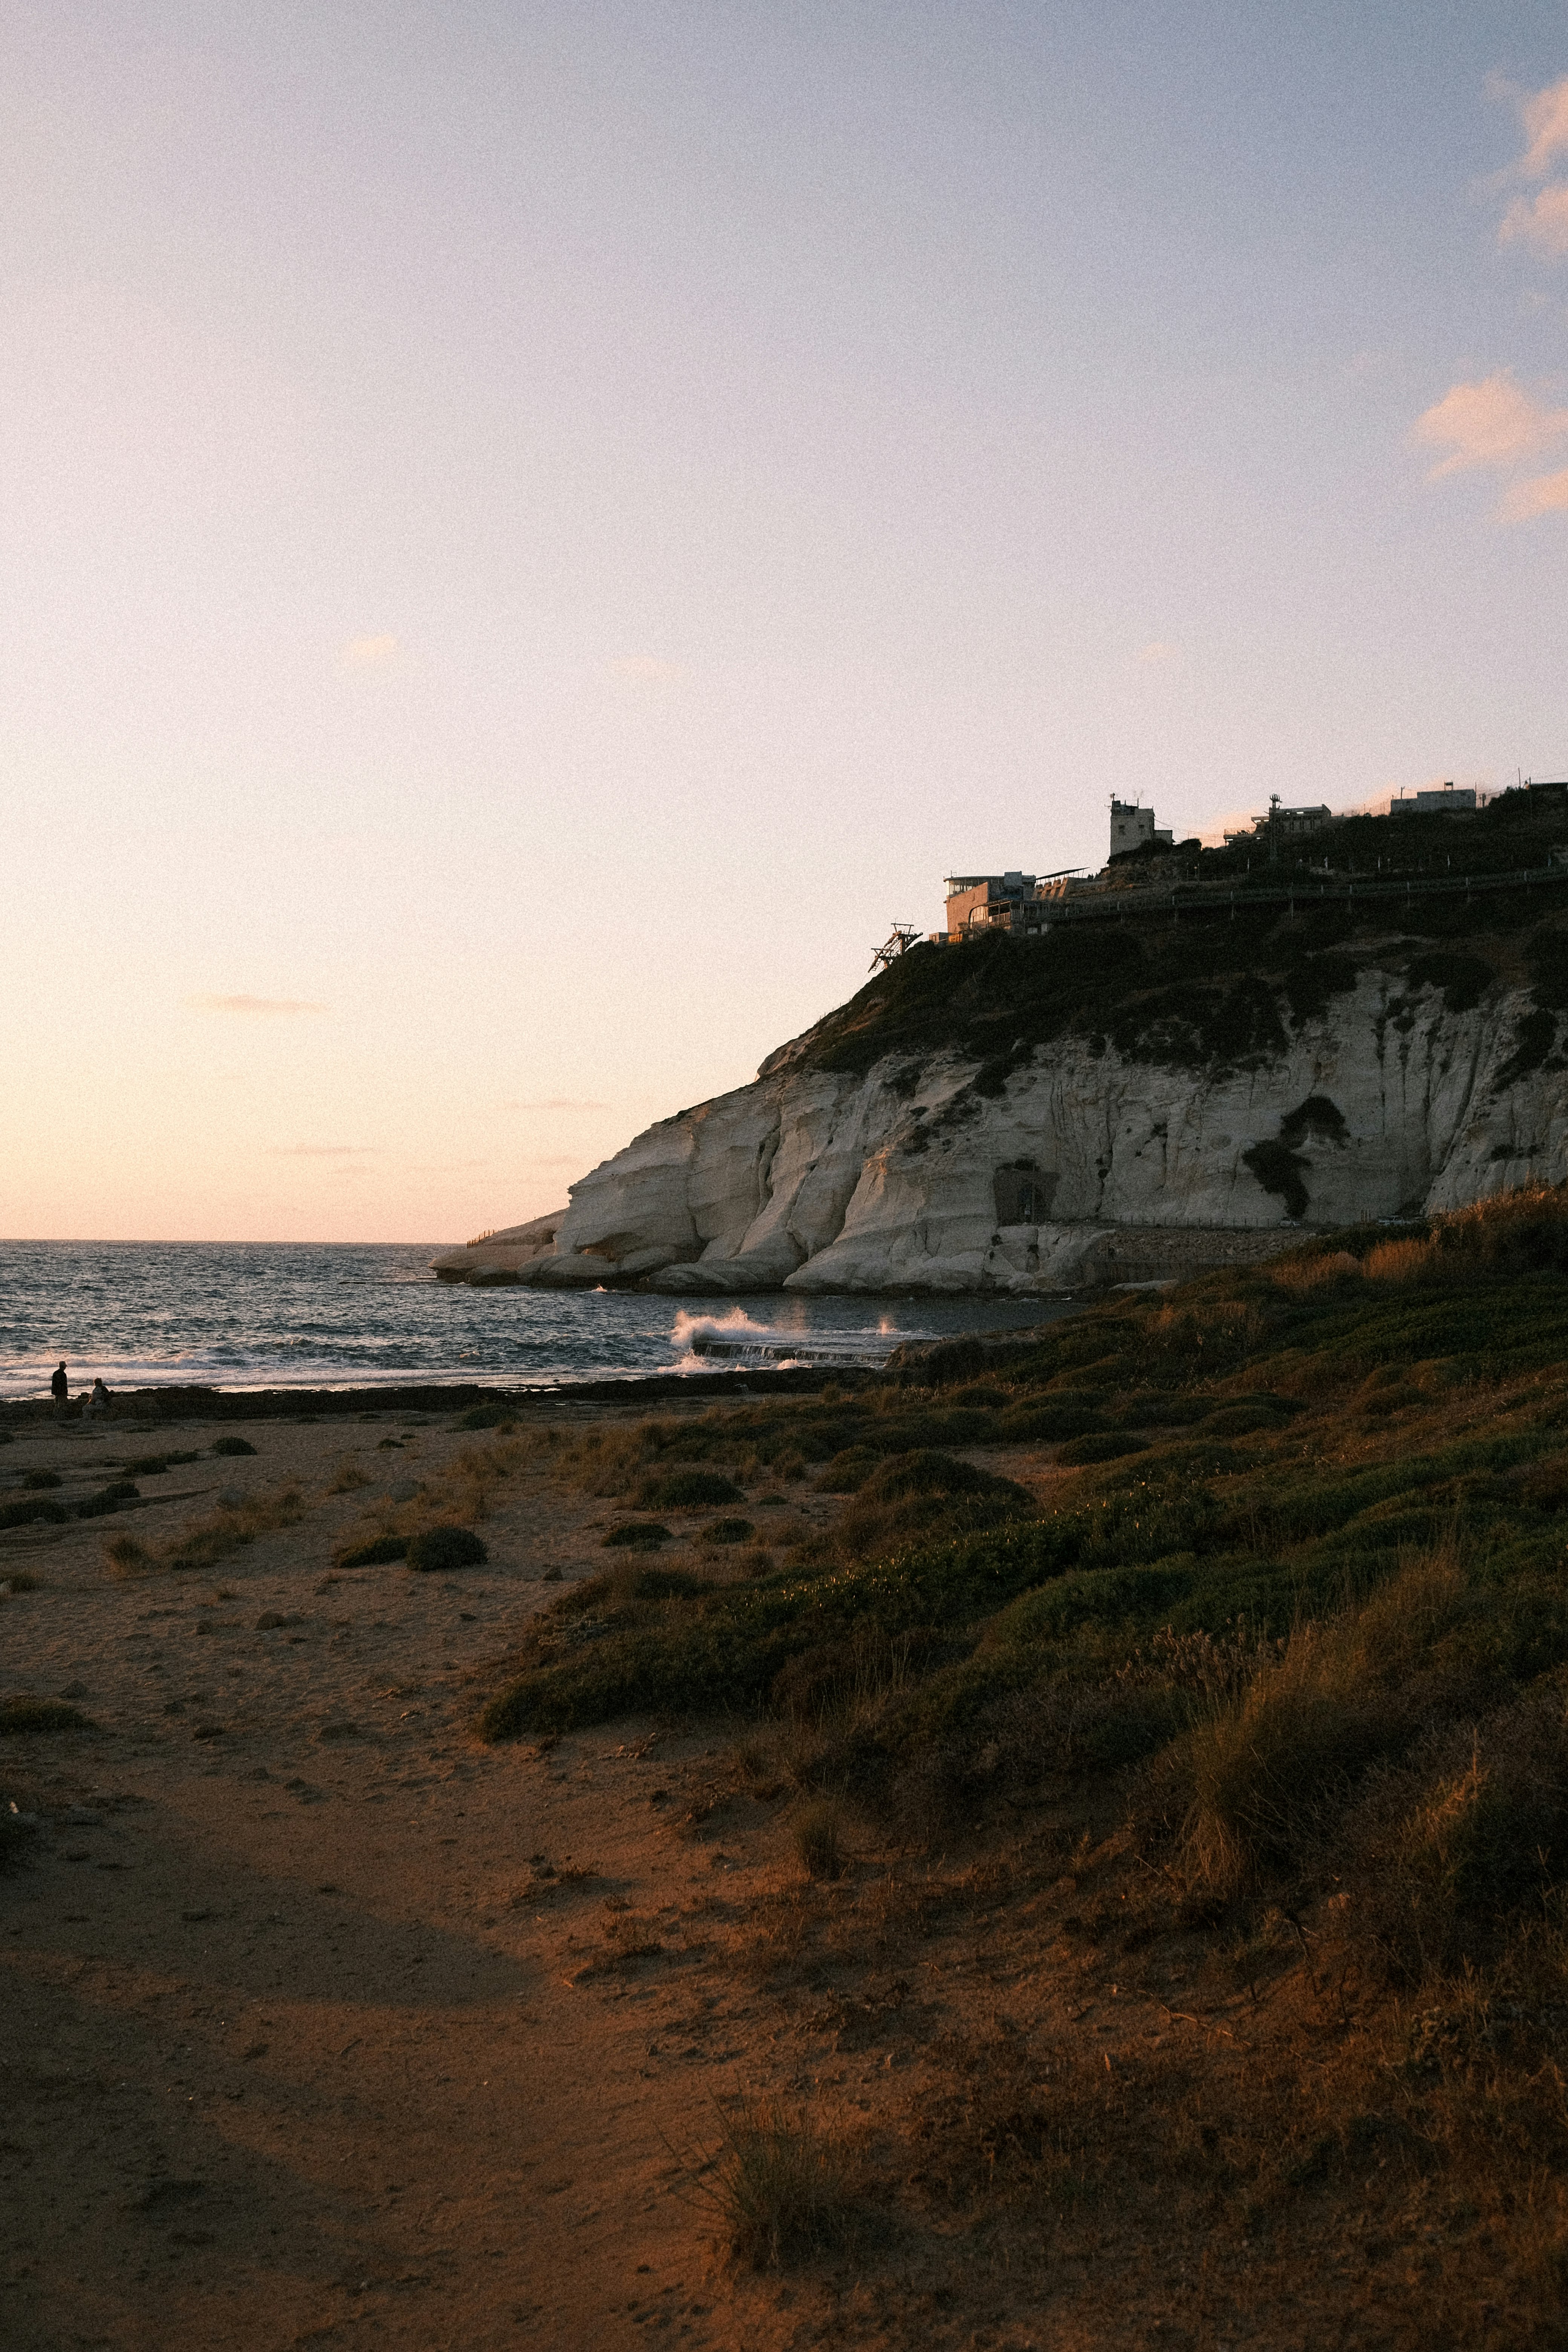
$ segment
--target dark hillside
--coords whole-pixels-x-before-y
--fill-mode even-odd
[[[1151,916],[1063,928],[1035,940],[992,935],[958,948],[919,946],[880,973],[796,1048],[809,1064],[831,1070],[862,1072],[884,1055],[958,1048],[983,1062],[975,1084],[981,1092],[999,1091],[1010,1068],[1038,1046],[1071,1036],[1136,1059],[1173,1066],[1218,1069],[1266,1061],[1284,1049],[1288,1035],[1355,986],[1358,972],[1371,965],[1401,977],[1403,1003],[1413,1008],[1426,992],[1439,993],[1448,1012],[1468,1010],[1499,981],[1529,981],[1543,1014],[1568,1008],[1568,876],[1563,884],[1500,891],[1467,901],[1462,892],[1365,908],[1326,906],[1292,913],[1285,906],[1182,908],[1178,919]],[[1521,1067],[1538,1066],[1555,1047],[1556,1025],[1547,1019],[1520,1036]]]
[[[1448,1011],[1467,1010],[1497,979],[1531,979],[1542,1013],[1568,1009],[1568,878],[1466,896],[1463,880],[1546,870],[1552,850],[1568,841],[1568,795],[1530,791],[1506,793],[1473,816],[1351,817],[1280,851],[1272,865],[1265,845],[1184,856],[1136,852],[1116,862],[1128,888],[1185,887],[1180,911],[1116,919],[1117,891],[1107,896],[1104,920],[1076,922],[1033,940],[988,934],[959,950],[921,945],[885,970],[787,1053],[818,1067],[858,1073],[885,1055],[958,1047],[983,1061],[979,1091],[1000,1091],[1009,1066],[1037,1046],[1070,1035],[1110,1044],[1124,1055],[1180,1067],[1245,1066],[1279,1053],[1288,1034],[1353,986],[1358,970],[1373,964],[1403,975],[1409,999],[1439,989]],[[1291,882],[1440,885],[1452,877],[1455,889],[1348,906],[1231,905],[1230,892]],[[1521,1039],[1521,1069],[1540,1066],[1555,1042],[1543,1020]],[[1187,885],[1226,886],[1205,908]]]

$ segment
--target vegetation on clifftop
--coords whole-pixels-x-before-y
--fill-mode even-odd
[[[1568,1008],[1568,896],[1539,888],[1368,900],[1365,906],[1237,906],[1221,897],[1208,913],[1184,906],[1179,920],[1075,923],[1032,940],[986,934],[958,950],[921,945],[898,960],[809,1034],[800,1048],[809,1066],[860,1073],[886,1055],[956,1048],[980,1060],[975,1089],[995,1094],[1036,1046],[1071,1035],[1136,1060],[1178,1067],[1247,1066],[1281,1055],[1291,1034],[1354,987],[1360,971],[1373,965],[1403,982],[1391,1017],[1407,1024],[1424,992],[1437,993],[1450,1013],[1470,1009],[1498,980],[1530,982],[1536,1010],[1521,1026],[1510,1076],[1542,1066],[1557,1049],[1557,1013]],[[1568,827],[1500,801],[1473,820],[1349,818],[1304,843],[1321,882],[1323,859],[1340,878],[1385,879],[1391,867],[1415,882],[1541,866]],[[1192,877],[1242,887],[1289,879],[1294,866],[1246,872],[1240,852],[1203,853]]]

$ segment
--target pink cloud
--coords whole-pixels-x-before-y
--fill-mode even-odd
[[[1508,370],[1477,383],[1458,384],[1418,419],[1415,430],[1416,439],[1450,452],[1433,468],[1433,479],[1476,467],[1510,465],[1542,454],[1568,433],[1568,409],[1552,409],[1521,387]]]

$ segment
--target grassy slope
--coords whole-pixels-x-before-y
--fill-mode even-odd
[[[1163,2147],[1215,2225],[1312,2272],[1337,2236],[1386,2224],[1397,2244],[1442,2232],[1443,2263],[1401,2320],[1363,2315],[1369,2344],[1491,2342],[1466,2296],[1506,2294],[1509,2342],[1555,2344],[1568,2253],[1568,1191],[1510,1195],[1406,1239],[1342,1234],[1276,1265],[1102,1307],[965,1365],[947,1385],[736,1410],[553,1443],[564,1475],[630,1497],[680,1462],[721,1464],[753,1499],[794,1477],[848,1496],[837,1521],[780,1570],[721,1580],[631,1566],[567,1594],[483,1719],[489,1738],[584,1726],[631,1709],[773,1719],[802,1796],[847,1801],[905,1843],[979,1856],[1003,1830],[1026,1866],[993,1931],[1024,1963],[1068,1821],[1080,1823],[1104,1892],[1052,1932],[1108,1946],[1101,1974],[1147,1976],[1184,2013],[1184,1980],[1300,1983],[1274,2011],[1276,2041],[1229,2092],[1151,2060],[1135,2116],[1067,2069],[1052,2095],[1101,2227],[1160,2194]],[[1032,1444],[1064,1465],[1045,1509],[1006,1481],[943,1473],[954,1447],[1008,1469]],[[1013,2228],[1026,2194],[1049,2198],[1047,2160],[1014,2149],[974,2207]]]

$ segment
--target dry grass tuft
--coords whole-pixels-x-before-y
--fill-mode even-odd
[[[844,2158],[804,2112],[791,2116],[781,2105],[766,2101],[747,2108],[725,2125],[723,2147],[710,2193],[723,2220],[730,2250],[736,2258],[757,2270],[775,2269],[842,2244],[852,2229],[853,2210]]]
[[[1271,1270],[1273,1279],[1279,1286],[1295,1292],[1308,1292],[1332,1285],[1359,1278],[1363,1271],[1362,1263],[1348,1251],[1340,1250],[1301,1259],[1288,1259]]]
[[[1303,1623],[1279,1650],[1259,1649],[1256,1668],[1233,1689],[1215,1691],[1198,1719],[1173,1743],[1160,1769],[1184,1786],[1188,1802],[1179,1841],[1184,1867],[1193,1882],[1227,1897],[1249,1884],[1261,1867],[1298,1860],[1323,1803],[1412,1735],[1411,1706],[1420,1701],[1422,1663],[1463,1608],[1466,1587],[1452,1539],[1412,1559],[1365,1603],[1327,1624]]]
[[[361,1489],[372,1484],[372,1478],[354,1456],[351,1454],[343,1457],[326,1490],[331,1495],[348,1493]]]
[[[220,1506],[217,1511],[186,1529],[165,1554],[169,1565],[176,1567],[210,1566],[254,1542],[259,1536],[299,1522],[307,1508],[301,1491],[292,1484],[273,1494],[249,1496],[234,1506]]]
[[[1434,1269],[1435,1251],[1432,1244],[1409,1238],[1379,1243],[1366,1256],[1361,1266],[1365,1278],[1372,1282],[1404,1283],[1420,1279]]]
[[[121,1534],[104,1543],[104,1557],[110,1572],[118,1578],[127,1578],[150,1572],[158,1565],[155,1556],[129,1534]]]
[[[262,1535],[299,1522],[308,1507],[300,1487],[290,1485],[272,1494],[258,1494],[231,1505],[221,1505],[215,1512],[193,1523],[170,1544],[154,1552],[128,1535],[118,1536],[105,1545],[105,1560],[111,1573],[121,1578],[149,1574],[160,1569],[208,1568],[249,1545]]]

